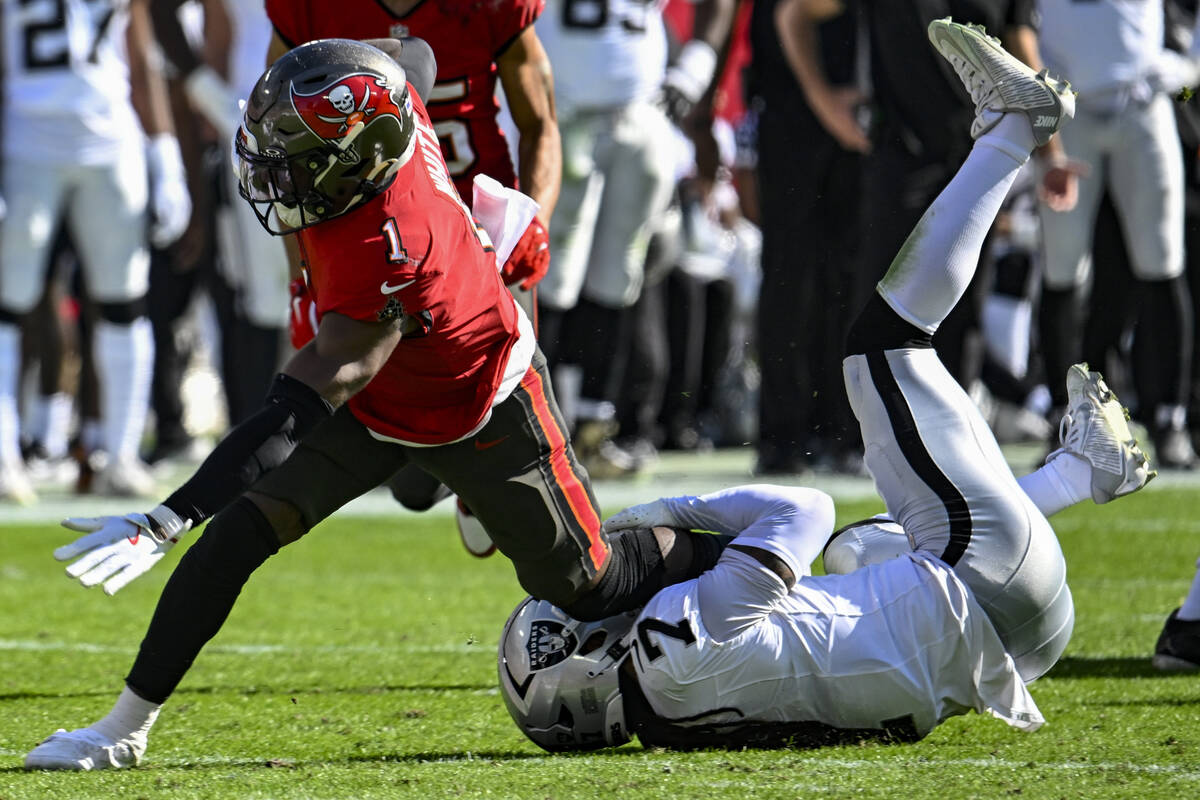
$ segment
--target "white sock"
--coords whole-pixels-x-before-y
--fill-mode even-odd
[[[908,238],[878,286],[879,293],[900,316],[927,332],[933,333],[960,299],[974,275],[985,238],[1022,165],[1027,161],[1034,145],[1032,130],[1025,116],[1007,113],[992,131],[979,138],[955,176],[929,207]]]
[[[135,737],[145,740],[159,713],[162,705],[142,699],[126,686],[121,693],[109,714],[89,727],[114,741]]]
[[[45,414],[44,427],[41,433],[41,441],[46,450],[49,457],[55,459],[65,457],[68,451],[69,437],[73,411],[73,401],[70,395],[64,392],[58,392],[45,399]]]
[[[1177,615],[1177,619],[1188,620],[1200,620],[1200,559],[1197,562],[1197,570],[1188,594],[1185,599]]]
[[[112,460],[132,460],[137,458],[148,409],[150,385],[153,365],[153,341],[149,319],[142,317],[129,324],[116,324],[102,320],[97,322],[93,348],[101,385],[101,414],[103,429],[103,446]]]
[[[19,381],[21,335],[18,326],[6,323],[0,323],[0,467],[21,465],[19,438],[19,420],[16,401]]]
[[[1091,500],[1091,487],[1092,467],[1084,458],[1065,451],[1058,451],[1039,469],[1018,479],[1018,483],[1046,518],[1084,500]]]

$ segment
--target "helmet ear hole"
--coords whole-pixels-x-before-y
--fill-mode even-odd
[[[570,710],[566,704],[561,704],[557,724],[565,728],[570,729],[574,728],[574,717]]]
[[[601,648],[604,644],[607,638],[607,633],[603,630],[597,630],[590,635],[582,644],[577,652],[580,655],[586,655]]]

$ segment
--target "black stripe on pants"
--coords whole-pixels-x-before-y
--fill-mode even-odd
[[[960,560],[970,543],[972,535],[972,521],[969,507],[963,495],[948,477],[941,471],[924,445],[907,402],[882,350],[874,350],[865,354],[873,383],[883,403],[899,446],[909,464],[920,478],[945,505],[950,530],[949,543],[939,558],[952,567]]]

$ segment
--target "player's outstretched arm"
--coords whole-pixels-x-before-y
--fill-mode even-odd
[[[386,361],[402,335],[398,322],[374,323],[361,322],[336,313],[326,314],[316,340],[295,354],[274,381],[262,409],[229,432],[187,482],[150,513],[68,520],[63,525],[86,535],[54,552],[59,561],[80,557],[67,568],[67,574],[89,587],[101,582],[110,596],[149,569],[191,528],[234,500],[261,476],[283,462],[303,437],[372,379]]]

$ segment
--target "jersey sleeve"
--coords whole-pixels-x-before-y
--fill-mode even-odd
[[[533,25],[545,8],[545,0],[511,0],[502,4],[493,12],[493,35],[494,39],[492,53],[497,56],[504,52],[525,29]]]
[[[308,4],[303,0],[266,0],[265,9],[269,19],[276,32],[288,47],[294,47],[306,42],[313,38],[310,34],[308,22],[309,21]]]
[[[812,488],[765,485],[750,485],[720,491],[700,496],[665,498],[664,502],[674,517],[681,525],[694,529],[705,530],[737,536],[733,544],[757,547],[772,553],[784,561],[797,577],[810,574],[810,567],[832,532],[834,512],[832,499],[825,493]]]

